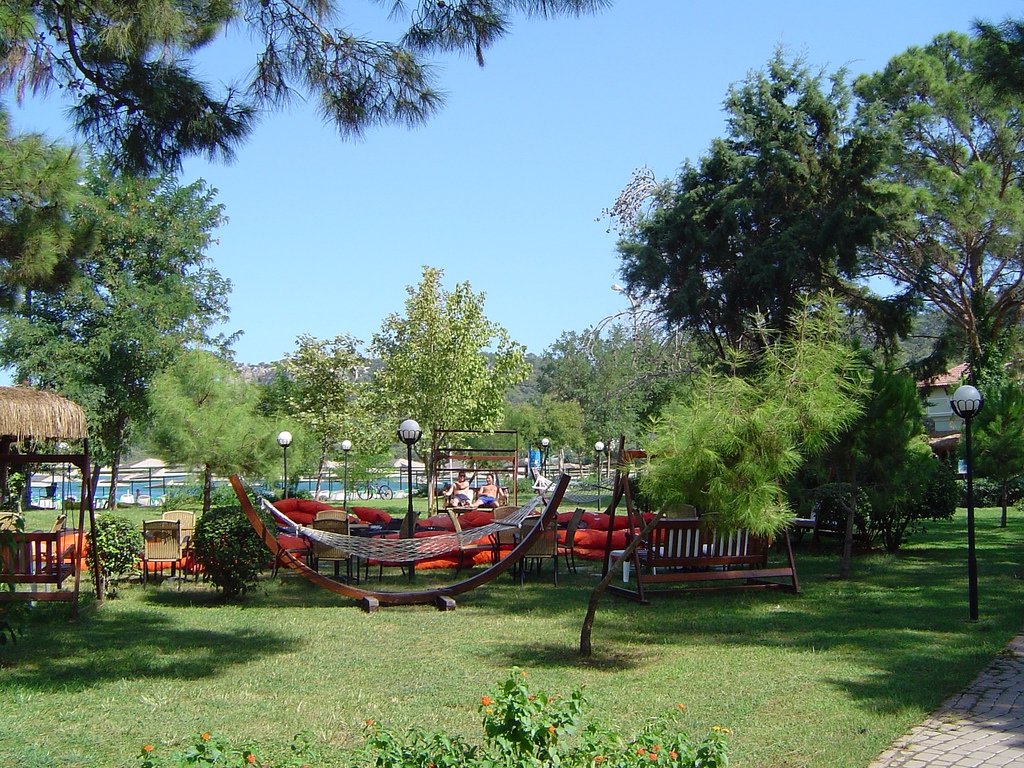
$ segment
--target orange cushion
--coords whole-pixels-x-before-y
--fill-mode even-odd
[[[600,530],[589,529],[585,530],[577,530],[574,540],[575,546],[578,547],[603,550],[607,547],[608,535],[606,530]],[[626,546],[627,538],[627,531],[623,530],[617,530],[612,533],[611,549],[621,549]]]

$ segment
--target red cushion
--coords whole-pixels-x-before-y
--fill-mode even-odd
[[[426,527],[442,528],[448,531],[455,531],[454,521],[446,514],[438,514],[419,521],[418,525]]]
[[[349,510],[360,518],[363,522],[373,525],[387,525],[392,521],[392,517],[387,513],[382,510],[371,507],[353,507]]]
[[[477,527],[491,523],[493,520],[493,513],[482,510],[473,510],[459,516],[459,520],[460,524],[463,529]]]
[[[315,518],[317,512],[327,509],[332,509],[331,505],[309,499],[289,498],[276,501],[272,504],[281,512],[300,525],[309,525]]]

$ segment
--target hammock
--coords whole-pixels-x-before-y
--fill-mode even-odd
[[[413,538],[390,538],[354,536],[302,526],[287,517],[265,499],[261,500],[265,510],[281,523],[287,533],[304,537],[364,559],[398,563],[413,563],[463,549],[501,531],[520,529],[526,518],[537,514],[537,509],[543,502],[542,497],[537,496],[508,516],[481,526],[432,536]]]

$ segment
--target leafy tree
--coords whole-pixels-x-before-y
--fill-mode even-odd
[[[75,271],[75,261],[90,244],[90,230],[74,228],[70,211],[82,201],[83,193],[80,187],[81,167],[75,152],[69,148],[45,142],[43,138],[32,134],[10,136],[8,113],[0,108],[0,306],[10,308],[23,299],[25,290],[52,288],[66,283]]]
[[[171,463],[204,467],[203,512],[211,509],[212,476],[239,473],[262,476],[277,457],[273,426],[255,414],[258,393],[253,386],[244,382],[231,364],[206,351],[190,349],[152,381],[152,421],[148,437],[157,454]]]
[[[975,28],[980,50],[980,57],[978,71],[988,83],[1003,92],[1024,94],[1024,20],[1008,19],[998,24],[982,21],[976,23]]]
[[[3,316],[0,337],[0,362],[14,366],[16,379],[60,391],[86,408],[95,459],[114,468],[113,486],[122,454],[148,418],[151,401],[148,387],[154,376],[173,361],[186,345],[213,343],[207,332],[211,325],[226,318],[229,283],[207,264],[205,251],[222,219],[221,206],[213,202],[214,194],[201,181],[181,188],[169,177],[139,179],[115,175],[106,165],[98,164],[90,168],[83,191],[89,195],[74,211],[75,225],[95,230],[96,242],[80,273],[66,289],[32,290],[21,304]],[[109,504],[117,503],[112,492]]]
[[[408,13],[404,2],[394,2],[392,16],[409,18],[408,28],[397,42],[367,39],[335,25],[343,6],[336,0],[203,0],[194,3],[181,0],[94,0],[86,4],[58,0],[9,0],[0,11],[0,87],[13,91],[61,89],[71,102],[76,127],[94,142],[115,154],[121,167],[140,172],[177,168],[183,156],[198,154],[231,159],[234,147],[248,135],[260,109],[283,107],[298,94],[307,93],[344,136],[381,123],[419,124],[441,107],[442,99],[426,56],[470,49],[483,64],[483,51],[506,33],[512,13],[522,11],[544,16],[586,13],[604,6],[608,0],[491,0],[487,2],[422,0]],[[248,84],[226,86],[222,93],[215,92],[193,73],[193,59],[229,25],[241,23],[260,48]]]
[[[1006,527],[1009,483],[1024,471],[1024,395],[1018,382],[1003,381],[986,387],[984,406],[973,423],[975,469],[979,475],[998,482],[1000,487],[1001,527]]]
[[[901,329],[905,301],[880,301],[848,280],[860,276],[860,253],[885,226],[889,196],[873,182],[885,157],[878,134],[858,129],[850,120],[852,94],[842,70],[828,78],[811,72],[802,62],[786,63],[780,50],[762,72],[753,73],[727,94],[728,136],[713,142],[707,155],[694,165],[687,162],[673,184],[651,185],[652,203],[619,244],[623,275],[630,288],[647,295],[658,304],[666,320],[688,330],[716,356],[724,359],[734,348],[759,341],[750,319],[759,312],[769,327],[782,327],[804,297],[827,288],[864,311],[883,338]]]
[[[543,395],[558,400],[578,403],[583,415],[582,434],[571,436],[579,441],[562,444],[588,454],[585,444],[596,440],[611,441],[621,434],[634,441],[646,430],[641,426],[667,402],[681,377],[692,364],[688,349],[673,335],[667,335],[652,325],[631,331],[620,323],[603,328],[589,329],[581,333],[566,332],[546,351],[542,359],[538,386]]]
[[[654,432],[647,446],[650,457],[641,474],[640,488],[655,508],[695,504],[725,529],[743,528],[770,536],[783,529],[793,516],[783,486],[797,471],[806,458],[820,453],[839,437],[860,412],[857,398],[859,361],[855,352],[841,341],[839,308],[833,299],[827,299],[817,308],[806,300],[781,337],[762,327],[762,355],[756,363],[756,374],[739,376],[735,371],[750,368],[753,361],[736,349],[732,372],[709,371],[699,377],[686,394],[676,397],[655,421]]]
[[[374,418],[369,407],[368,376],[369,361],[358,352],[358,342],[349,336],[338,336],[331,340],[318,340],[303,334],[297,341],[297,349],[284,360],[284,370],[291,383],[286,396],[289,415],[302,424],[307,437],[314,442],[316,450],[317,493],[325,462],[340,455],[340,441],[350,438],[359,448],[357,455],[365,461],[369,457],[379,458],[386,454],[391,442],[391,432],[380,419]]]
[[[507,429],[514,429],[518,431],[521,445],[534,448],[540,445],[540,440],[546,437],[550,440],[549,450],[563,452],[567,447],[576,448],[584,444],[583,431],[584,416],[579,402],[574,400],[560,400],[550,395],[542,395],[534,401],[506,405],[503,427]]]
[[[984,76],[985,45],[965,35],[948,32],[922,47],[913,47],[893,58],[882,72],[857,79],[854,87],[864,102],[860,114],[890,136],[895,149],[885,176],[889,189],[900,195],[908,214],[899,227],[894,227],[871,253],[874,271],[923,295],[961,333],[978,377],[1001,368],[1024,305],[1024,146],[1023,93],[994,88]]]
[[[433,476],[433,461],[438,448],[439,429],[494,429],[500,422],[507,392],[529,375],[522,345],[512,341],[504,329],[487,319],[484,313],[484,294],[475,294],[468,282],[459,283],[450,293],[441,287],[442,270],[425,266],[420,286],[407,288],[404,317],[394,314],[387,316],[380,332],[373,336],[372,351],[381,359],[381,367],[375,374],[373,386],[376,413],[384,420],[390,417],[396,427],[400,418],[413,417],[420,423],[427,451],[425,455],[429,476]],[[433,487],[430,483],[428,492],[433,505]]]

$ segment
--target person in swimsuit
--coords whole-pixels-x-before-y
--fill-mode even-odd
[[[473,492],[470,486],[470,479],[467,479],[465,471],[459,471],[456,480],[443,491],[444,495],[448,498],[447,504],[452,507],[469,506],[473,505]]]
[[[496,506],[500,492],[499,488],[496,484],[494,474],[487,474],[485,484],[480,487],[477,492],[477,497],[472,506],[477,507],[483,506],[492,507]]]

